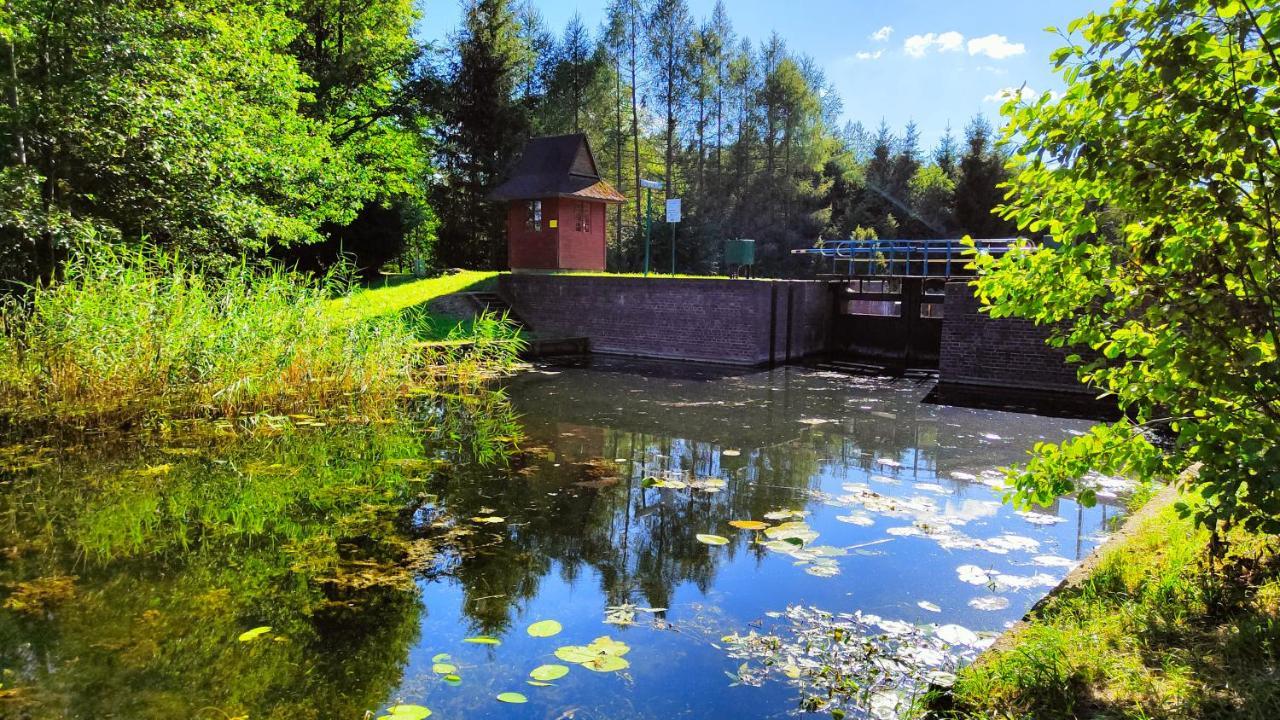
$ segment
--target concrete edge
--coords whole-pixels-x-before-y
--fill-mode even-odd
[[[1003,391],[1013,390],[1046,393],[1064,393],[1090,400],[1098,400],[1097,392],[1081,384],[1072,385],[1060,384],[1048,384],[1036,385],[1020,383],[1016,380],[1004,381],[964,378],[966,377],[947,377],[940,379],[940,383],[960,389],[970,388],[986,390],[994,388]]]

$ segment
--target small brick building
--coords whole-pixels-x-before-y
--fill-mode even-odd
[[[514,270],[529,269],[548,270],[567,269],[604,271],[606,261],[606,209],[609,204],[625,202],[625,197],[601,178],[586,136],[582,134],[531,138],[510,177],[489,194],[489,200],[508,202],[507,229],[509,266]]]

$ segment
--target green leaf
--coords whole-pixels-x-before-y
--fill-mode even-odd
[[[547,682],[556,680],[568,674],[569,669],[566,665],[552,664],[545,664],[537,667],[529,673],[530,677],[538,681]]]
[[[255,640],[264,635],[272,630],[272,626],[260,626],[244,632],[237,637],[240,642],[249,642]]]
[[[697,534],[696,539],[704,544],[716,546],[728,544],[730,541],[726,538],[718,535],[710,534]]]
[[[433,714],[430,710],[423,706],[408,704],[400,704],[388,708],[388,714],[384,717],[393,720],[423,720]]]
[[[496,696],[496,699],[501,702],[513,704],[522,704],[527,702],[527,698],[523,694],[515,692],[503,692]]]
[[[532,624],[527,628],[527,632],[530,636],[540,638],[551,637],[560,633],[562,629],[561,625],[558,621],[552,620],[543,620]]]

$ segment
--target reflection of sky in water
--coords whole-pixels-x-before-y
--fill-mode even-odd
[[[509,389],[534,460],[507,473],[480,469],[453,474],[438,487],[444,506],[463,518],[487,510],[505,518],[506,524],[482,527],[465,543],[468,553],[450,575],[424,582],[420,640],[409,656],[399,697],[429,706],[441,717],[758,717],[780,715],[795,707],[794,691],[780,684],[733,688],[725,674],[738,664],[715,646],[721,636],[769,623],[766,613],[800,603],[838,612],[862,611],[917,623],[956,623],[978,631],[997,631],[1024,613],[1045,591],[1044,576],[1063,577],[1066,563],[1090,551],[1115,508],[1084,509],[1066,499],[1046,511],[1063,521],[1037,524],[997,503],[1000,494],[988,486],[996,467],[1019,461],[1036,440],[1060,440],[1089,426],[1088,422],[921,404],[928,385],[789,369],[722,376],[711,370],[646,364],[632,374],[621,361],[597,362],[590,368],[547,368],[518,378]],[[803,519],[819,536],[807,544],[846,549],[834,577],[814,576],[792,555],[766,550],[726,523],[781,509],[808,511]],[[584,644],[604,634],[632,645],[625,674],[597,674],[575,668],[553,688],[528,687],[525,676],[563,644]],[[631,628],[604,624],[605,606],[624,602],[669,608],[664,623],[652,624],[643,612]],[[1009,582],[997,591],[1010,605],[994,612],[969,605],[993,594],[990,588],[963,581],[956,569],[969,564]],[[645,477],[688,482],[713,476],[727,481],[718,493],[644,486]],[[431,673],[431,657],[449,651],[464,682],[448,688]],[[533,639],[523,632],[528,623],[550,617],[563,623],[564,631],[553,639]],[[493,702],[494,694],[510,690],[526,693],[531,703],[513,707]],[[481,631],[501,636],[502,646],[463,645],[462,640]],[[731,544],[712,548],[693,539],[698,532],[724,535]]]

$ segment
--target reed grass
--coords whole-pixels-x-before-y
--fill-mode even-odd
[[[66,265],[61,279],[9,299],[0,309],[0,408],[6,417],[94,425],[130,422],[155,413],[167,416],[228,416],[261,411],[286,412],[338,403],[379,401],[397,393],[422,363],[409,323],[396,312],[352,319],[330,312],[330,299],[347,288],[338,273],[316,278],[246,261],[212,275],[187,259],[151,249],[108,248],[74,256]]]

